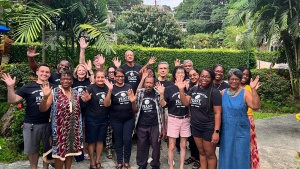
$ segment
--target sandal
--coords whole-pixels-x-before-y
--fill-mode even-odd
[[[96,168],[99,169],[104,169],[104,167],[102,167],[101,163],[96,163]]]
[[[91,163],[89,169],[97,169],[96,165],[91,165]]]
[[[191,157],[190,157],[184,161],[184,164],[187,165],[192,163],[196,161]]]
[[[195,159],[194,165],[193,163],[192,169],[199,169],[200,167],[200,162],[196,160]]]
[[[107,153],[107,157],[108,159],[112,159],[112,155],[111,151],[108,151]]]
[[[90,158],[88,154],[84,154],[84,159],[86,160],[90,160]]]
[[[122,169],[123,167],[123,165],[122,164],[118,164],[117,167],[116,165],[114,169]]]
[[[132,169],[130,165],[126,163],[124,165],[124,169]]]

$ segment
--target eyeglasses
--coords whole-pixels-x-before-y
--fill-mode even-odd
[[[210,79],[212,77],[208,76],[200,76],[200,78],[205,79]]]
[[[112,74],[114,73],[114,71],[110,71],[107,73]]]
[[[115,76],[115,77],[120,79],[125,77],[123,76]]]
[[[71,78],[62,78],[61,81],[71,81],[73,79]]]
[[[240,79],[238,78],[231,78],[233,79],[229,79],[229,81],[240,81]]]

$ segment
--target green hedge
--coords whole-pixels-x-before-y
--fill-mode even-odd
[[[280,55],[280,53],[278,52],[256,52],[255,54],[257,59],[260,60],[268,62],[274,62]]]
[[[147,48],[139,46],[128,46],[120,45],[114,47],[116,54],[105,55],[106,59],[106,65],[110,65],[114,64],[111,61],[113,57],[118,56],[122,60],[122,64],[125,63],[124,54],[126,50],[132,50],[135,54],[135,61],[142,65],[146,64],[150,57],[153,56],[157,57],[157,61],[167,61],[170,65],[170,69],[172,70],[174,66],[174,60],[177,58],[183,61],[183,60],[188,59],[193,61],[195,68],[200,69],[206,67],[211,67],[215,64],[220,64],[224,65],[227,70],[230,68],[241,66],[248,66],[248,58],[250,68],[255,68],[256,64],[255,53],[239,50],[217,49],[204,49],[200,50],[190,49],[177,49],[155,48]],[[78,63],[78,49],[76,49],[76,57],[71,59],[65,56],[63,49],[57,51],[53,51],[47,50],[46,59],[48,64],[52,65],[56,65],[57,61],[61,59],[68,59],[71,63],[73,67]],[[28,45],[20,44],[13,44],[12,49],[10,63],[18,63],[27,62],[26,50]],[[86,58],[92,60],[94,56],[99,52],[93,47],[89,47],[86,51]],[[37,52],[41,53],[41,47],[42,46],[38,45]],[[41,62],[41,57],[38,57],[36,61]],[[153,65],[153,67],[156,71],[157,64]]]

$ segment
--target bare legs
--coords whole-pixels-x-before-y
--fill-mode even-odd
[[[195,142],[200,154],[200,159],[201,169],[216,169],[217,167],[217,158],[215,153],[216,147],[216,145],[214,145],[210,142],[203,140],[202,138],[194,137]]]
[[[169,165],[169,169],[174,169],[173,163],[174,157],[174,151],[176,144],[176,138],[169,137],[169,142],[168,155]],[[184,167],[184,161],[186,153],[186,148],[187,138],[185,137],[181,137],[180,140],[180,169],[183,169]]]

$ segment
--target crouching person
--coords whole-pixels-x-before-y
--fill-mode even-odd
[[[165,122],[162,108],[159,102],[160,96],[159,92],[154,88],[154,77],[146,77],[144,83],[144,88],[138,90],[136,94],[136,103],[137,111],[136,109],[137,114],[136,118],[135,125],[137,136],[137,154],[136,159],[139,169],[146,169],[148,159],[150,144],[153,150],[152,153],[152,158],[151,165],[152,169],[160,169],[160,140],[164,138],[166,134],[165,126]]]

